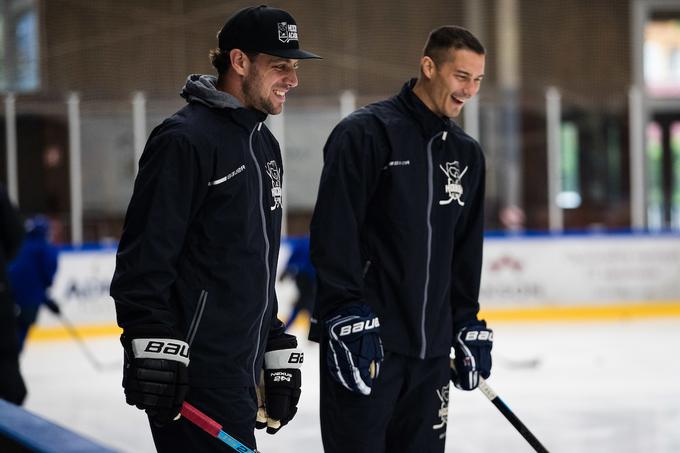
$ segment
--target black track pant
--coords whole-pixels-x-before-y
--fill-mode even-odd
[[[322,438],[325,453],[380,453],[389,452],[414,453],[419,452],[435,453],[444,452],[446,436],[450,374],[448,356],[422,360],[387,352],[378,377],[369,396],[352,393],[336,382],[327,371],[326,358],[326,347],[321,346],[321,367],[320,408]]]
[[[190,388],[186,401],[190,403],[222,425],[225,432],[238,440],[248,447],[254,449],[256,445],[254,433],[257,408],[257,402],[254,387],[240,387],[238,388],[222,388],[214,389]],[[163,427],[158,427],[150,423],[154,442],[158,453],[180,453],[194,452],[209,453],[226,452],[233,453],[233,449],[226,444],[197,427],[183,417]]]

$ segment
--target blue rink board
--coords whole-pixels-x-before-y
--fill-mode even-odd
[[[102,446],[71,431],[35,415],[15,405],[0,399],[0,451],[5,452],[69,453],[112,453],[116,451]]]

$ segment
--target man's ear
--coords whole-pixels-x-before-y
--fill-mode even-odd
[[[239,49],[232,49],[229,53],[231,66],[237,74],[241,76],[245,76],[248,72],[248,66],[250,63],[250,61],[245,53]]]
[[[436,69],[435,64],[431,57],[427,56],[423,56],[420,61],[421,71],[424,76],[428,79],[432,78]]]

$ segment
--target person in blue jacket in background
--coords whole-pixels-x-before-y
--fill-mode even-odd
[[[298,295],[295,301],[290,315],[286,323],[286,329],[290,328],[297,318],[301,311],[305,311],[307,315],[311,315],[316,294],[316,273],[311,261],[310,254],[309,235],[294,237],[289,237],[287,241],[291,249],[291,253],[286,266],[281,276],[281,279],[290,278],[294,280],[298,291]]]
[[[49,240],[49,221],[45,216],[39,215],[25,221],[26,237],[17,256],[9,266],[8,273],[19,314],[17,320],[17,330],[19,342],[19,350],[21,350],[30,327],[35,323],[39,309],[43,304],[55,314],[59,314],[59,308],[53,300],[48,296],[48,290],[52,284],[57,269],[58,259],[58,249]]]

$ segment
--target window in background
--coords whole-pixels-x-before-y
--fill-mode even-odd
[[[671,217],[671,227],[675,230],[680,230],[680,122],[674,122],[671,127],[670,134],[671,158],[673,170],[672,176]]]
[[[645,83],[649,94],[659,97],[680,97],[680,12],[673,13],[655,14],[645,27],[645,38],[643,55],[644,61],[644,73]]]
[[[40,75],[38,13],[36,0],[0,0],[0,91],[7,92],[30,92],[40,89]]]
[[[664,224],[663,215],[663,198],[662,175],[662,159],[663,155],[662,146],[662,129],[658,123],[652,121],[647,128],[647,147],[646,151],[647,157],[647,212],[649,229],[658,230],[662,229]]]
[[[561,191],[557,197],[557,203],[560,208],[565,209],[573,209],[578,208],[581,204],[581,199],[579,181],[579,143],[578,128],[576,124],[572,122],[563,122],[560,133],[561,135],[561,153],[562,183]]]
[[[612,202],[624,199],[622,179],[623,172],[621,158],[622,152],[621,133],[621,127],[620,123],[614,120],[609,120],[606,125],[607,166],[608,178],[608,199]]]
[[[4,46],[5,39],[4,38],[4,14],[2,13],[2,9],[0,9],[0,92],[6,91],[6,83],[7,85],[6,76],[6,66]]]

